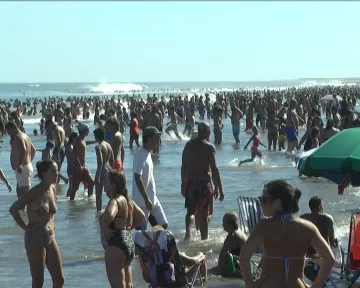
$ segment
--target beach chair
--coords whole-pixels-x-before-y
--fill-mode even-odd
[[[149,288],[162,287],[193,287],[199,283],[203,286],[204,282],[200,274],[200,268],[203,261],[206,261],[205,256],[199,258],[195,265],[188,267],[184,267],[177,247],[175,238],[171,232],[166,230],[162,230],[158,231],[134,231],[134,239],[139,261],[141,266],[143,279],[147,283]],[[191,272],[191,277],[187,276],[189,271]]]
[[[264,217],[261,207],[261,203],[259,199],[255,197],[249,197],[241,196],[237,198],[239,210],[239,222],[240,226],[239,227],[246,235],[250,235],[251,232],[259,221]],[[252,268],[252,276],[257,279],[260,275],[262,258],[261,246],[258,250],[253,256],[251,260]]]

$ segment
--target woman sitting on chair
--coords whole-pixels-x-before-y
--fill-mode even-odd
[[[264,185],[262,200],[263,215],[271,218],[262,219],[256,226],[245,243],[241,252],[240,259],[240,265],[244,281],[248,288],[258,287],[275,288],[300,288],[309,287],[304,283],[303,276],[303,272],[306,254],[309,246],[313,247],[322,259],[324,263],[320,269],[318,276],[311,287],[316,288],[320,288],[325,282],[334,264],[334,256],[329,246],[321,235],[318,229],[309,221],[294,216],[293,214],[299,211],[298,203],[302,193],[298,189],[294,189],[290,184],[283,180],[275,180]],[[261,275],[260,279],[254,282],[251,274],[250,259],[252,255],[260,245],[263,245],[263,259]]]
[[[241,273],[239,264],[237,259],[240,255],[240,253],[244,244],[247,239],[247,237],[244,232],[239,229],[239,218],[235,212],[226,212],[223,218],[223,228],[228,234],[219,255],[218,264],[216,267],[212,268],[209,272],[226,277],[241,277]]]

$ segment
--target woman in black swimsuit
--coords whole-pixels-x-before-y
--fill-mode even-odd
[[[32,278],[32,287],[43,287],[44,277],[44,267],[47,267],[52,279],[54,288],[62,288],[64,285],[64,278],[61,255],[56,241],[54,232],[55,228],[54,219],[54,215],[57,211],[57,207],[55,201],[56,190],[53,184],[57,183],[59,173],[57,165],[52,159],[46,159],[37,163],[37,172],[41,182],[35,186],[27,193],[16,201],[10,208],[10,212],[16,222],[25,232],[25,247],[30,266]],[[27,212],[28,224],[26,225],[19,212],[26,207]]]
[[[132,287],[131,263],[135,255],[135,245],[131,230],[141,225],[145,217],[144,213],[130,198],[126,186],[126,179],[124,174],[112,169],[108,174],[104,183],[104,189],[107,195],[110,199],[104,213],[100,218],[100,222],[102,238],[102,243],[105,250],[105,262],[107,274],[111,287],[116,288],[128,288]]]

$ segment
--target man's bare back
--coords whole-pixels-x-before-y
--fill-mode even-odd
[[[35,154],[35,148],[32,143],[30,139],[25,133],[19,132],[12,140],[12,146],[10,158],[11,162],[12,169],[15,170],[21,165],[24,166],[32,162],[33,159]]]
[[[73,148],[73,156],[74,156],[73,160],[76,162],[77,162],[77,158],[81,166],[84,166],[85,164],[86,158],[85,160],[86,154],[86,144],[85,140],[84,140],[79,137],[78,136],[75,140],[75,142]]]
[[[110,142],[112,149],[115,161],[123,160],[122,154],[123,144],[123,137],[120,131],[116,132],[112,138],[111,142]]]
[[[206,180],[211,181],[211,174],[210,163],[209,158],[210,154],[215,153],[215,147],[210,143],[205,140],[200,140],[198,137],[189,141],[185,146],[183,154],[183,158],[185,162],[187,168],[186,173],[186,180],[202,179]]]

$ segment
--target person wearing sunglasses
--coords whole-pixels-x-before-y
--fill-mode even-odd
[[[293,187],[287,182],[283,180],[275,180],[264,185],[263,193],[261,199],[264,216],[268,218],[263,219],[257,224],[242,248],[239,260],[243,278],[247,288],[261,287],[272,288],[301,288],[308,287],[303,280],[303,274],[306,254],[310,245],[314,248],[324,263],[320,269],[318,276],[311,287],[316,288],[321,288],[326,281],[335,261],[333,253],[315,225],[308,221],[293,215],[299,211],[298,203],[301,196],[301,191]],[[255,283],[251,275],[250,260],[253,253],[257,250],[262,245],[263,257],[262,269],[260,277]]]

